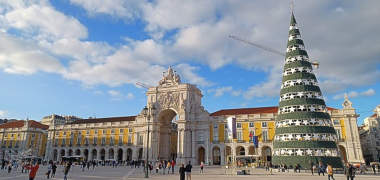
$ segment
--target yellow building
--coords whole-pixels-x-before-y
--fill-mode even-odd
[[[78,120],[62,125],[56,125],[52,124],[49,129],[49,142],[48,144],[50,151],[46,153],[46,159],[57,161],[64,157],[80,156],[85,160],[132,160],[132,155],[134,154],[138,155],[133,159],[141,159],[142,155],[142,140],[139,134],[134,132],[132,125],[135,119],[135,116],[128,116],[126,117],[116,117],[104,118],[82,119]],[[141,154],[136,154],[137,150]]]
[[[1,156],[3,152],[6,160],[23,158],[24,157],[31,156],[43,158],[45,154],[47,138],[47,130],[49,126],[45,125],[33,120],[17,120],[11,122],[5,123],[0,125],[1,150]]]
[[[207,158],[203,154],[205,147],[199,147],[198,152],[198,161],[204,161],[208,159],[211,164],[219,164],[230,163],[234,158],[250,159],[258,163],[264,163],[271,160],[273,147],[272,143],[275,132],[275,122],[277,115],[278,107],[261,107],[257,108],[227,109],[218,111],[211,114],[212,120],[209,127],[209,132],[211,151],[211,158]],[[352,108],[352,104],[346,96],[342,109],[328,108],[328,111],[331,117],[332,123],[337,133],[338,140],[337,144],[343,161],[351,163],[364,163],[357,124],[357,115],[354,108]],[[229,118],[234,118],[236,122],[236,139],[232,139],[227,133],[227,123]],[[253,140],[254,136],[257,136],[258,142],[258,147],[254,147]]]

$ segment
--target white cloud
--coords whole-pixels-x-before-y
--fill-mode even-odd
[[[371,96],[375,95],[375,90],[371,88],[369,89],[361,92],[353,91],[348,92],[347,95],[350,98],[355,98],[365,96]],[[334,100],[341,99],[343,99],[345,94],[346,93],[341,93],[343,94],[338,94],[333,97]]]
[[[367,96],[371,96],[375,95],[375,90],[371,88],[369,89],[368,90],[361,93],[362,95]]]
[[[0,66],[5,72],[19,74],[31,74],[39,71],[59,73],[64,73],[64,68],[61,64],[59,60],[45,52],[44,49],[34,45],[32,42],[10,36],[4,33],[0,33]]]
[[[105,42],[93,42],[85,40],[88,35],[87,28],[76,19],[56,10],[46,1],[0,1],[0,30],[9,37],[10,30],[16,30],[19,36],[12,41],[29,42],[20,48],[16,48],[13,54],[0,52],[0,67],[7,72],[28,74],[40,71],[52,72],[57,71],[66,78],[80,81],[87,85],[105,84],[111,86],[121,85],[126,83],[133,84],[137,81],[153,84],[157,83],[167,65],[181,63],[176,67],[186,81],[203,86],[214,84],[194,72],[200,69],[191,64],[195,62],[208,65],[213,70],[229,64],[236,64],[243,68],[268,73],[268,77],[261,84],[253,85],[245,92],[235,91],[234,95],[243,94],[245,98],[278,96],[281,79],[280,75],[284,60],[262,50],[227,38],[229,34],[235,34],[247,39],[278,50],[285,50],[289,21],[288,2],[269,1],[217,0],[190,1],[170,0],[142,1],[136,0],[96,1],[71,0],[71,3],[83,7],[90,15],[105,14],[128,20],[137,19],[146,22],[145,32],[152,37],[142,40],[130,40],[127,44],[113,47]],[[380,24],[376,22],[380,12],[376,9],[380,3],[376,1],[357,2],[352,0],[338,5],[330,1],[301,1],[296,3],[296,15],[309,56],[321,63],[318,73],[323,92],[329,94],[336,93],[348,87],[358,87],[375,83],[380,78],[379,61],[380,38],[377,34],[380,29]],[[18,59],[14,57],[34,57],[29,60],[10,61],[5,59]],[[63,67],[57,59],[68,60],[68,67]],[[351,22],[356,22],[354,27]]]
[[[3,118],[7,116],[8,115],[8,111],[4,110],[0,110],[0,117]]]
[[[39,38],[49,39],[62,38],[76,38],[81,39],[87,37],[87,29],[79,21],[72,17],[69,17],[49,6],[33,5],[23,8],[18,8],[8,12],[4,16],[5,23],[12,28],[15,28],[22,31],[27,33],[32,36],[38,33]]]
[[[130,100],[134,98],[134,97],[133,93],[130,93],[124,94],[119,91],[113,90],[109,90],[108,93],[112,98],[112,100],[123,100],[125,99]]]
[[[216,97],[219,97],[225,95],[227,93],[231,94],[233,96],[239,96],[243,93],[242,92],[241,90],[234,90],[232,86],[223,86],[225,87],[220,87],[212,89],[207,90],[208,93],[214,93],[215,98]]]
[[[143,3],[145,3],[145,0],[89,0],[69,0],[72,4],[80,6],[84,8],[90,15],[94,15],[98,13],[103,14],[107,14],[115,17],[119,17],[129,19],[139,16],[140,10],[139,6]]]
[[[232,87],[230,86],[226,86],[228,87],[222,87],[211,90],[208,91],[211,92],[215,92],[214,96],[216,97],[223,96],[226,92],[230,92],[232,91]]]
[[[244,94],[244,97],[247,99],[257,98],[270,97],[274,97],[279,96],[280,92],[281,80],[281,70],[279,69],[272,69],[270,73],[269,72],[269,77],[267,81],[251,86]]]
[[[199,68],[195,66],[192,66],[188,64],[179,64],[175,66],[175,69],[177,69],[182,77],[183,78],[189,82],[196,85],[205,86],[209,86],[213,85],[213,83],[208,81],[204,78],[195,73],[195,71],[199,70]]]

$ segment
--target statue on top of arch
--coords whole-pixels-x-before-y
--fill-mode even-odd
[[[181,83],[180,76],[173,70],[171,66],[170,65],[167,71],[163,73],[163,78],[159,81],[159,85],[161,86],[172,85],[177,85]]]

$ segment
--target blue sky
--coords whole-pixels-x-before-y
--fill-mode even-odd
[[[178,0],[155,0],[151,1],[137,0],[72,0],[52,1],[42,0],[22,1],[0,0],[0,81],[3,88],[0,89],[0,118],[34,119],[38,120],[51,113],[84,117],[94,116],[102,117],[136,115],[146,103],[145,89],[134,86],[137,81],[156,86],[163,72],[171,65],[178,71],[184,82],[195,84],[204,92],[203,104],[210,113],[221,109],[232,108],[274,106],[278,104],[283,58],[237,41],[227,38],[230,33],[254,42],[285,52],[290,15],[289,2],[283,1],[203,0],[184,1]],[[321,66],[316,72],[328,107],[342,108],[343,94],[347,93],[360,116],[359,123],[366,117],[371,115],[380,98],[380,38],[377,34],[380,30],[380,25],[375,18],[380,17],[380,12],[375,8],[380,5],[378,1],[316,1],[296,1],[295,12],[305,44],[310,56],[320,62]]]

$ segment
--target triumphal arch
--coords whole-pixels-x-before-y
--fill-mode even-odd
[[[198,142],[196,138],[197,132],[204,131],[208,131],[208,124],[209,114],[201,104],[202,94],[200,90],[194,85],[186,83],[181,83],[181,77],[170,67],[159,82],[158,86],[149,88],[146,93],[147,97],[147,107],[137,116],[135,125],[136,131],[144,134],[143,139],[145,149],[144,158],[147,154],[150,160],[175,160],[179,163],[184,163],[189,161],[196,162],[197,158],[197,146]],[[149,139],[147,142],[145,139]]]

